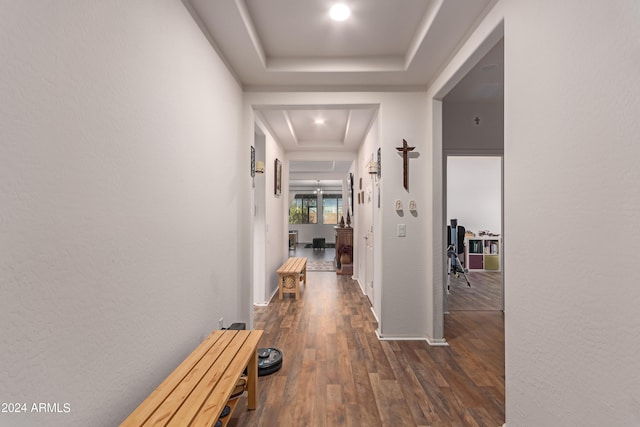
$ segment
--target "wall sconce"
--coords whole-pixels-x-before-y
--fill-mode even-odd
[[[264,172],[264,162],[262,161],[256,161],[256,167],[255,172],[258,173],[263,174]]]

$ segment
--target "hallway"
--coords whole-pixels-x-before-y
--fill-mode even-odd
[[[275,374],[259,378],[259,409],[247,413],[245,398],[240,402],[230,426],[411,426],[435,425],[452,426],[500,426],[504,421],[504,325],[502,312],[456,312],[444,317],[451,347],[431,347],[424,341],[379,341],[375,333],[376,321],[357,283],[346,276],[337,276],[333,273],[310,272],[300,300],[287,297],[281,302],[274,298],[268,307],[255,307],[255,329],[265,329],[260,347],[278,347],[284,354],[283,368]]]

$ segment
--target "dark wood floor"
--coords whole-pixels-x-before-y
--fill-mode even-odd
[[[458,277],[450,276],[450,293],[448,297],[448,307],[450,311],[461,310],[503,310],[502,272],[470,272],[466,274],[472,287],[468,287],[463,274]]]
[[[449,347],[432,347],[422,341],[379,341],[374,332],[376,325],[368,301],[354,280],[328,272],[308,273],[308,286],[298,301],[286,296],[282,302],[276,298],[266,307],[255,307],[255,328],[266,330],[259,346],[280,348],[284,355],[283,369],[273,374],[259,378],[259,401],[257,411],[246,411],[246,398],[242,397],[229,426],[328,426],[501,426],[504,421],[504,347],[503,316],[501,311],[455,311],[444,318]]]

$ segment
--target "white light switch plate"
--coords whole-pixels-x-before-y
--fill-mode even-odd
[[[405,237],[406,235],[406,225],[404,224],[397,224],[397,236],[400,237]]]

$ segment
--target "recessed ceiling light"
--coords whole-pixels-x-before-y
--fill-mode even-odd
[[[323,119],[315,119],[314,122],[316,125],[321,125],[325,123],[325,120]]]
[[[343,21],[347,19],[351,14],[350,10],[348,6],[342,3],[338,3],[331,7],[329,14],[332,19],[338,21]]]

